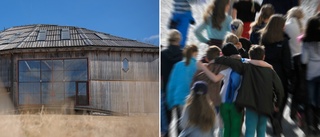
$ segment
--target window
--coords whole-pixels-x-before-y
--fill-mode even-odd
[[[70,32],[68,28],[63,28],[61,32],[61,39],[64,40],[70,40]]]
[[[63,60],[21,60],[18,62],[19,66],[19,104],[62,104],[65,100],[76,97],[76,83],[80,81],[86,83],[88,79],[87,59],[65,59]]]
[[[126,72],[129,70],[129,66],[128,59],[124,58],[122,62],[122,69],[125,73]]]
[[[99,38],[103,40],[104,39],[111,39],[109,37],[104,34],[99,33],[95,33]]]
[[[42,41],[46,40],[46,38],[47,30],[40,30],[38,34],[37,41]]]

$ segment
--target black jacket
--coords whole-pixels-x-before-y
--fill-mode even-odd
[[[288,81],[292,76],[291,69],[292,71],[293,66],[291,58],[291,54],[289,45],[288,40],[289,42],[289,38],[285,33],[284,36],[284,40],[282,41],[271,43],[269,43],[262,41],[262,45],[266,46],[265,47],[265,61],[272,65],[274,69],[278,75],[282,82],[284,89],[285,92],[288,92]]]
[[[176,63],[182,60],[183,56],[182,51],[179,46],[169,45],[168,48],[162,51],[161,52],[161,69],[162,89],[163,92],[166,93],[166,86],[168,82],[169,76],[174,65]]]
[[[284,94],[280,79],[277,75],[272,69],[264,67],[257,66],[250,64],[246,63],[242,63],[240,60],[232,59],[228,57],[221,57],[217,59],[216,58],[215,63],[229,66],[235,71],[244,76],[235,102],[237,106],[250,108],[254,110],[260,114],[271,116],[274,109],[273,104],[278,106],[282,103],[282,99]],[[274,96],[277,98],[275,103]]]
[[[262,25],[257,25],[253,27],[252,26],[252,31],[250,35],[250,42],[253,44],[259,44],[260,40],[260,33],[258,31],[265,27],[267,25],[264,23],[260,24]]]

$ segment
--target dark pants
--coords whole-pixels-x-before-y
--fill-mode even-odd
[[[308,96],[307,116],[307,121],[308,127],[312,129],[313,130],[319,130],[318,128],[320,113],[319,111],[320,107],[320,76],[317,77],[307,82]]]
[[[301,61],[301,55],[298,55],[293,57],[294,71],[293,75],[294,74],[293,78],[292,85],[294,85],[293,89],[291,106],[290,109],[290,114],[291,118],[295,118],[296,115],[299,110],[299,106],[305,106],[306,104],[307,97],[306,82],[305,77],[306,79],[306,65],[302,64]],[[302,111],[301,109],[300,111]]]
[[[207,42],[208,46],[213,46],[213,45],[217,46],[221,49],[222,49],[222,45],[223,41],[221,40],[215,39],[211,39]]]

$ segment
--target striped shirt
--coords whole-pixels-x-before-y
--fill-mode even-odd
[[[188,1],[189,0],[174,0],[174,5],[173,3],[174,8],[174,12],[179,13],[190,11],[191,11],[191,7]]]

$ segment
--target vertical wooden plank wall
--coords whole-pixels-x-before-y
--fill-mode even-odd
[[[89,58],[89,70],[91,75],[90,80],[90,103],[92,107],[100,109],[104,109],[122,113],[127,113],[131,114],[140,113],[158,113],[159,105],[159,61],[159,57],[158,53],[141,53],[119,52],[111,52],[108,54],[104,53],[90,53]],[[122,60],[125,58],[129,60],[129,69],[126,73],[122,69]]]

